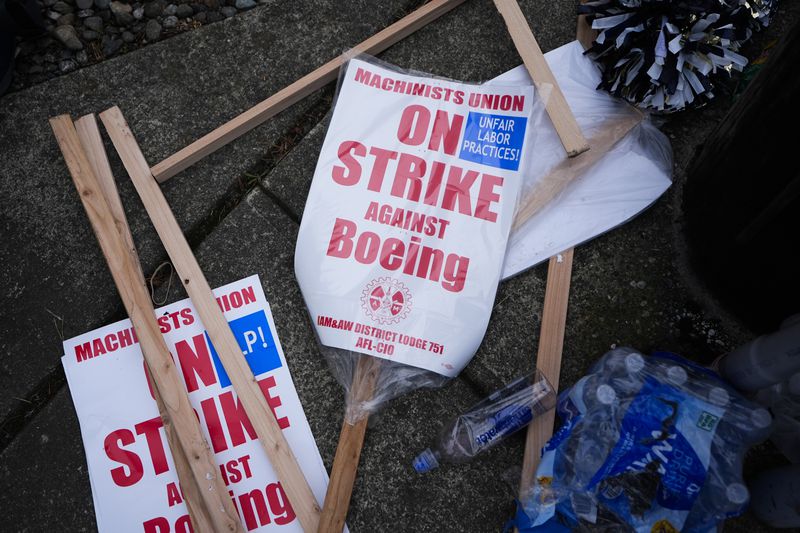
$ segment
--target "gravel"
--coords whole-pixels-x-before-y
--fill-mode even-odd
[[[102,32],[104,24],[102,18],[98,16],[87,17],[83,22],[83,25],[88,29],[97,32]]]
[[[59,26],[67,25],[71,25],[75,24],[76,20],[75,14],[71,13],[66,14],[62,15],[57,19],[56,24]]]
[[[58,13],[64,14],[65,13],[70,13],[74,11],[74,7],[63,1],[59,1],[52,5],[52,10]]]
[[[145,36],[148,41],[151,42],[157,41],[160,37],[162,33],[162,27],[157,20],[153,19],[147,21],[145,28]]]
[[[120,26],[126,26],[132,23],[134,19],[132,12],[132,7],[128,4],[117,1],[112,1],[110,5],[110,10],[116,21]]]
[[[255,0],[174,0],[174,4],[167,0],[38,0],[42,7],[47,33],[20,43],[16,55],[16,68],[11,90],[17,90],[75,70],[176,34],[232,17],[240,12],[252,9],[260,3]]]
[[[164,2],[158,0],[151,2],[147,3],[144,7],[144,15],[149,19],[154,19],[160,16],[164,10],[165,6]]]
[[[57,26],[52,34],[67,48],[75,51],[83,49],[83,44],[79,38],[74,27],[70,25],[65,25],[61,26]]]

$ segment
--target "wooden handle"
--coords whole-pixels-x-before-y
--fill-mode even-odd
[[[336,79],[340,68],[354,52],[358,53],[377,54],[461,4],[466,0],[433,0],[413,12],[355,46],[350,51],[335,58],[192,143],[154,166],[151,172],[158,182],[163,182],[235,139],[254,128],[285,109]]]
[[[368,416],[360,420],[354,425],[344,421],[342,426],[338,444],[319,524],[318,533],[341,533],[345,523],[366,431],[368,420]]]
[[[363,416],[354,424],[349,423],[346,417],[341,430],[318,530],[319,533],[341,533],[345,523],[366,431],[369,416]],[[348,409],[359,409],[361,403],[372,399],[381,370],[381,360],[367,355],[361,355],[357,364],[348,397]]]
[[[597,31],[592,28],[587,19],[586,15],[579,15],[577,21],[576,38],[585,50],[591,48],[593,42],[597,36]],[[581,2],[585,4],[585,1]]]
[[[536,363],[536,367],[547,377],[554,389],[558,390],[571,276],[574,250],[570,249],[551,258],[549,262],[541,329]],[[553,409],[532,420],[528,428],[524,455],[522,476],[520,486],[520,497],[524,494],[533,482],[535,471],[540,459],[540,452],[552,434],[555,414]]]
[[[120,233],[136,265],[138,282],[144,287],[146,282],[127,220],[110,166],[95,116],[91,114],[80,118],[74,122],[77,133],[93,171],[98,181],[102,194],[109,206]],[[193,477],[190,465],[171,420],[157,384],[152,377],[153,373],[146,360],[149,369],[148,377],[164,428],[168,443],[194,531],[201,532],[213,532],[213,525],[204,504],[200,489]]]
[[[237,512],[221,478],[219,471],[190,404],[187,393],[159,329],[149,295],[142,281],[141,268],[135,255],[119,230],[126,224],[115,217],[86,153],[71,119],[67,114],[49,120],[75,185],[107,262],[122,300],[137,334],[144,357],[153,371],[152,376],[182,447],[187,455],[195,482],[203,488],[200,492],[212,526],[208,531],[235,532],[243,531]]]
[[[149,167],[119,109],[115,107],[103,112],[100,116],[171,260],[202,321],[237,394],[272,465],[304,530],[311,531],[316,529],[319,517],[319,506],[253,374],[241,352],[238,344],[165,198],[150,172]]]
[[[495,6],[503,17],[513,41],[529,73],[541,96],[546,99],[546,110],[567,153],[568,157],[574,157],[590,149],[589,144],[584,137],[566,100],[516,0],[494,0]]]

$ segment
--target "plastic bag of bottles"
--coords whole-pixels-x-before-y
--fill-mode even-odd
[[[590,373],[560,395],[557,408],[564,425],[546,445],[532,488],[523,496],[518,525],[522,531],[567,531],[577,529],[648,532],[706,532],[715,529],[718,522],[741,513],[750,497],[741,477],[743,456],[750,446],[768,438],[772,420],[768,411],[747,400],[713,373],[673,354],[659,352],[647,358],[629,347],[609,351],[595,366]]]

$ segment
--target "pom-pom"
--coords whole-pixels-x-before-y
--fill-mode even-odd
[[[767,25],[776,0],[594,0],[579,6],[578,12],[585,15],[598,34],[587,54],[597,62],[604,73],[599,87],[638,106],[661,112],[671,112],[704,104],[713,97],[714,81],[718,76],[729,76],[733,70],[741,71],[748,60],[738,53],[742,45],[757,31]]]

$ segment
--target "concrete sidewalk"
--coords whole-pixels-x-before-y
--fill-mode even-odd
[[[60,368],[61,336],[68,338],[124,317],[116,291],[46,120],[60,112],[77,116],[119,104],[151,165],[385,26],[420,3],[397,0],[375,9],[372,2],[293,2],[288,5],[267,4],[241,15],[0,99],[0,193],[4,199],[0,227],[4,239],[0,250],[0,409],[0,503],[14,531],[96,529],[82,443],[73,406]],[[320,356],[292,270],[295,236],[326,125],[325,116],[331,88],[311,96],[162,186],[213,287],[259,273],[304,408],[326,465],[330,469],[342,418],[343,394]],[[439,423],[515,377],[533,369],[547,269],[542,265],[502,284],[485,342],[467,369],[443,389],[419,391],[398,400],[374,418],[367,436],[348,521],[352,531],[497,531],[512,512],[513,493],[503,476],[522,462],[522,436],[463,466],[441,469],[421,479],[411,471],[410,460],[433,440]],[[707,109],[677,115],[665,126],[675,148],[676,185],[648,211],[630,223],[576,250],[561,386],[569,386],[613,344],[631,345],[641,350],[668,349],[705,363],[751,336],[715,306],[686,269],[679,210],[683,171],[696,147],[720,119],[729,103],[721,100]],[[383,53],[380,58],[405,68],[471,81],[490,79],[521,62],[491,1],[472,0]],[[575,24],[572,2],[529,0],[520,2],[544,51],[573,40]],[[146,275],[167,258],[112,148],[109,152]],[[797,4],[787,5],[765,39],[778,36],[800,13]],[[768,531],[746,517],[732,521],[726,531]],[[243,174],[254,167],[263,176],[253,189]],[[264,162],[263,155],[278,152],[286,155]],[[173,290],[172,300],[184,297]]]

